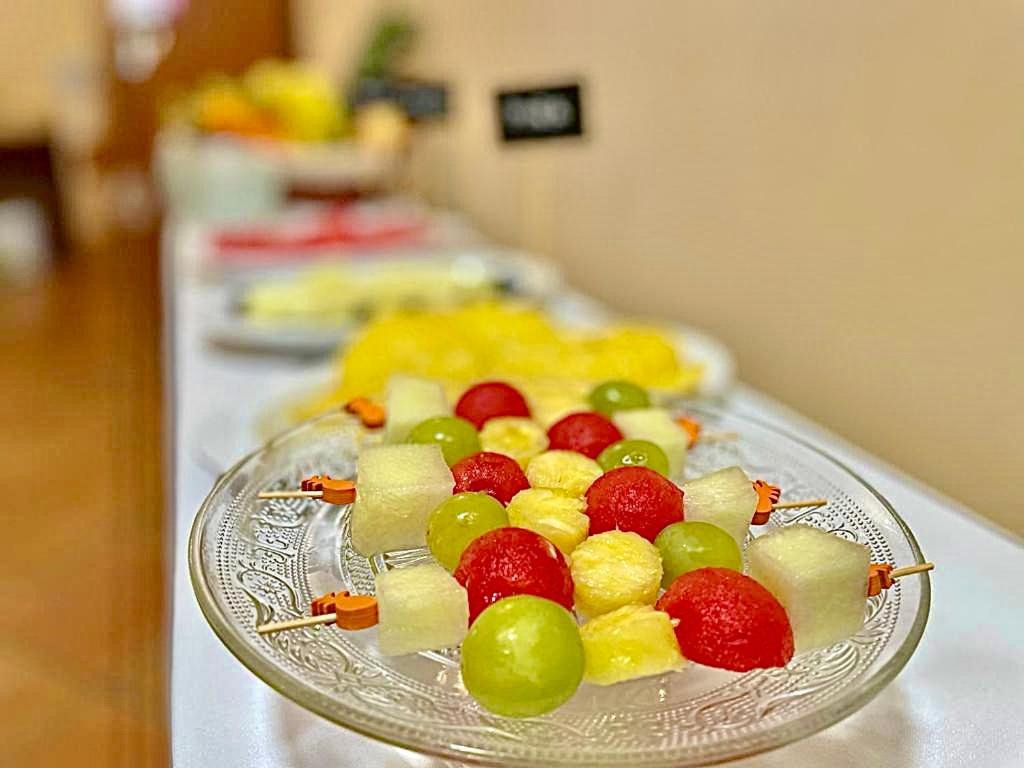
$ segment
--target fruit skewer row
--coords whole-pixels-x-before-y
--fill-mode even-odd
[[[530,419],[530,410],[523,395],[505,382],[485,382],[469,389],[461,398],[455,409],[455,415],[472,423],[479,430],[491,419]],[[391,387],[388,400],[394,400],[394,409],[407,417],[398,419],[408,427],[411,423],[408,418],[409,413],[437,412],[432,415],[443,415],[446,410],[443,399],[443,392],[439,394],[431,383],[405,376],[398,375]],[[358,417],[365,428],[376,429],[386,426],[388,407],[366,397],[358,397],[346,402],[344,410]],[[739,434],[731,431],[705,432],[701,423],[692,417],[680,416],[673,421],[687,435],[687,447],[692,448],[699,442],[725,442],[739,439]],[[628,382],[605,382],[593,390],[590,397],[591,403],[598,403],[594,411],[609,416],[621,405],[621,394],[609,403],[609,392],[636,387]],[[650,409],[649,398],[642,389],[636,388],[639,393],[633,395],[628,409],[646,411]]]
[[[385,442],[438,443],[449,465],[479,450],[510,456],[525,468],[536,455],[549,449],[577,451],[594,460],[605,470],[624,465],[642,464],[671,477],[680,477],[686,453],[700,434],[700,424],[684,417],[674,420],[665,410],[648,408],[649,398],[645,391],[627,382],[606,382],[592,390],[589,401],[598,411],[573,413],[553,424],[546,434],[529,416],[531,411],[523,395],[505,382],[487,382],[470,387],[459,399],[452,418],[440,383],[396,374],[388,384],[387,408],[362,397],[349,402],[346,410],[358,415],[366,426],[375,428],[385,425]],[[265,492],[261,498],[320,498],[337,503],[350,503],[353,489],[336,478],[313,476],[296,492],[281,491]],[[777,508],[800,506],[802,502],[788,502]],[[814,506],[825,502],[811,501],[803,504]],[[758,511],[766,516],[771,509],[765,508]],[[604,417],[609,412],[615,421]],[[325,486],[315,483],[330,480]]]
[[[484,491],[508,507],[512,524],[531,528],[553,540],[566,554],[587,535],[616,527],[633,530],[629,524],[614,520],[595,526],[593,509],[609,486],[613,506],[616,487],[629,486],[637,472],[648,467],[660,475],[669,474],[669,462],[657,444],[635,440],[617,440],[623,435],[612,422],[594,411],[571,414],[550,427],[541,447],[553,447],[526,461],[526,473],[511,456],[484,450],[473,424],[501,421],[505,414],[530,413],[524,398],[507,384],[496,382],[471,387],[460,399],[456,410],[474,420],[440,415],[430,416],[399,433],[407,443],[367,449],[358,461],[359,493],[351,480],[321,475],[306,477],[297,491],[263,491],[260,498],[316,498],[332,504],[356,503],[352,516],[353,546],[366,556],[391,548],[423,546],[429,512],[453,493]],[[779,502],[780,489],[763,481],[751,482],[738,467],[682,486],[690,498],[688,518],[716,523],[730,531],[741,546],[750,524],[762,524],[775,509],[823,505],[825,499]],[[396,376],[389,385],[388,407],[405,424],[447,406],[439,383]],[[651,541],[663,526],[682,518],[682,494],[666,479],[659,497],[672,508],[650,522],[644,532]],[[655,431],[659,430],[658,419],[681,434],[665,412],[653,412]],[[378,415],[373,405],[353,404],[353,411]],[[583,497],[586,493],[587,504],[563,497]],[[442,460],[426,449],[441,449]],[[522,456],[521,443],[509,450]]]
[[[310,498],[337,505],[352,504],[356,498],[356,483],[348,479],[334,478],[325,474],[309,476],[303,479],[298,490],[272,491],[260,491],[257,498],[264,500],[275,499]],[[754,480],[752,485],[758,497],[755,513],[751,520],[751,524],[759,525],[766,523],[772,511],[827,505],[828,499],[818,498],[798,501],[780,502],[781,488],[762,480]],[[505,463],[491,459],[484,459],[484,462]],[[485,477],[486,481],[493,482],[490,477]],[[485,470],[478,470],[482,476]]]
[[[377,625],[379,621],[376,597],[369,595],[351,595],[349,591],[328,592],[313,600],[310,606],[310,615],[295,619],[261,624],[256,627],[257,633],[264,635],[314,626],[333,624],[344,630],[357,631]],[[934,564],[929,562],[894,569],[890,564],[872,563],[868,578],[869,587],[867,597],[875,596],[884,590],[892,587],[899,578],[933,570]],[[670,619],[669,624],[674,629],[680,625],[681,619]]]
[[[597,461],[623,435],[614,422],[597,413],[578,413],[558,421],[547,433],[550,450],[530,458],[525,473],[511,457],[477,451],[477,445],[459,445],[460,435],[433,427],[417,440],[422,421],[408,430],[412,444],[386,445],[364,451],[357,460],[358,494],[350,482],[308,477],[301,494],[356,501],[351,518],[352,546],[365,554],[426,544],[440,565],[418,566],[380,574],[376,588],[380,606],[379,644],[382,654],[405,653],[463,644],[463,679],[471,694],[487,708],[513,717],[548,712],[571,695],[584,673],[572,671],[586,660],[586,679],[601,684],[669,671],[689,660],[733,670],[785,665],[797,647],[809,649],[856,632],[863,620],[865,595],[892,584],[891,566],[869,567],[867,548],[807,526],[786,526],[756,539],[747,549],[753,578],[743,575],[740,551],[750,526],[782,506],[778,487],[751,481],[737,466],[676,486],[641,452],[628,451],[607,466]],[[514,625],[517,637],[555,637],[563,663],[550,667],[552,648],[503,648]],[[341,606],[330,615],[273,625],[268,630],[333,621],[343,628],[350,616]],[[502,693],[510,680],[541,681],[524,700],[510,702]],[[818,611],[822,587],[841,596]],[[402,414],[404,384],[388,394]],[[790,538],[816,536],[824,538],[793,548]],[[494,656],[519,659],[515,667],[494,665]],[[422,408],[404,407],[407,421],[425,415]],[[725,614],[736,620],[724,627],[706,619]],[[477,438],[473,423],[466,418],[463,433]],[[590,620],[577,629],[571,610]],[[432,384],[420,381],[420,396]]]

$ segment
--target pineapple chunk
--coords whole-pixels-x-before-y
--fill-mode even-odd
[[[568,555],[586,538],[589,528],[589,518],[583,513],[587,505],[582,499],[568,495],[560,491],[541,488],[531,488],[519,492],[510,501],[506,509],[510,525],[531,530],[543,536],[556,545],[562,553]]]
[[[570,568],[575,587],[574,594],[575,607],[579,613],[591,617],[599,616],[629,604],[652,605],[656,600],[662,576],[662,565],[658,548],[636,533],[615,530],[591,536],[573,550]]]
[[[514,459],[525,469],[531,459],[546,450],[549,442],[546,433],[533,420],[523,417],[496,417],[485,422],[479,434],[482,450],[506,455]]]
[[[405,440],[413,427],[425,420],[435,416],[450,415],[451,411],[446,399],[443,387],[440,383],[418,377],[396,374],[389,379],[387,387],[384,439],[386,443],[400,443]]]
[[[532,378],[515,382],[527,399],[532,417],[545,429],[570,413],[591,410],[586,397],[593,384],[584,380]],[[545,367],[551,364],[545,360]]]
[[[682,484],[684,495],[684,516],[686,521],[701,521],[713,524],[723,529],[731,535],[742,550],[756,508],[758,497],[748,476],[737,466],[720,470]]]
[[[603,469],[595,460],[574,451],[560,450],[553,450],[544,452],[530,460],[526,470],[526,475],[531,487],[537,487],[563,491],[571,496],[582,497],[593,482],[603,474]]]
[[[792,626],[796,651],[800,652],[830,645],[856,633],[863,625],[871,551],[865,546],[808,525],[791,525],[779,528],[752,541],[747,548],[749,575],[773,593],[786,610]]]
[[[454,480],[438,445],[402,444],[377,446],[363,450],[357,461],[357,480],[356,499],[351,511],[351,542],[356,551],[368,557],[380,552],[424,546],[428,519],[432,510],[453,493]]]
[[[685,664],[668,614],[648,606],[627,605],[588,621],[579,628],[583,644],[585,659],[584,680],[599,685],[609,685],[627,680],[678,670]]]
[[[689,435],[680,425],[676,423],[668,411],[660,408],[644,408],[619,411],[613,415],[613,421],[626,438],[647,440],[653,442],[663,449],[668,459],[670,478],[677,480],[682,479],[689,443]]]
[[[378,573],[376,577],[376,594],[379,618],[378,633],[380,653],[387,656],[399,655],[428,650],[435,650],[457,646],[462,642],[467,632],[469,613],[467,592],[441,565],[425,564],[412,567]]]

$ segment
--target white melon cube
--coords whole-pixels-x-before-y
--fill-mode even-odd
[[[677,481],[682,479],[688,449],[689,435],[672,417],[668,411],[660,408],[645,408],[619,411],[613,415],[613,421],[626,438],[647,440],[656,444],[663,449],[669,461],[669,476]]]
[[[796,652],[827,646],[856,633],[863,624],[871,552],[867,547],[809,525],[792,525],[779,528],[754,540],[747,548],[749,575],[771,591],[785,608],[793,629]]]
[[[758,498],[751,481],[740,467],[728,467],[682,484],[684,495],[684,520],[711,523],[723,529],[732,536],[742,550],[757,504]]]
[[[351,511],[351,542],[356,551],[367,557],[381,552],[425,546],[427,523],[431,511],[453,493],[454,479],[444,459],[440,446],[433,444],[401,444],[377,446],[363,450],[357,461],[356,498]]]
[[[405,440],[414,426],[431,417],[451,414],[442,384],[431,380],[407,375],[395,374],[388,380],[386,402],[386,419],[383,439],[388,443],[399,443]]]
[[[469,613],[467,592],[441,565],[425,564],[407,568],[381,572],[376,577],[376,593],[379,621],[378,628],[379,650],[384,655],[391,656],[458,646],[467,634]]]

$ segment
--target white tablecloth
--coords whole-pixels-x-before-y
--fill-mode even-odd
[[[926,556],[939,565],[933,576],[933,606],[930,620],[920,648],[897,679],[872,702],[840,724],[796,744],[735,765],[795,768],[887,766],[891,768],[1024,767],[1024,547],[959,505],[746,386],[738,388],[730,405],[814,442],[852,467],[893,503],[913,529]],[[197,608],[187,573],[186,542],[192,519],[215,477],[196,449],[211,414],[232,414],[224,429],[235,429],[249,419],[265,396],[302,371],[300,364],[228,354],[206,347],[201,334],[201,291],[189,278],[173,274],[173,247],[166,254],[168,407],[170,411],[174,525],[173,606],[171,698],[173,762],[180,768],[276,768],[434,766],[446,764],[369,740],[322,720],[279,695],[246,670],[219,642]]]

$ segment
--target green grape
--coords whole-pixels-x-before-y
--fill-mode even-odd
[[[631,382],[623,380],[612,380],[601,383],[592,390],[588,397],[588,401],[594,410],[605,415],[610,415],[617,411],[650,407],[650,401],[647,391]]]
[[[507,513],[502,504],[488,494],[479,492],[464,492],[452,496],[435,508],[429,517],[426,537],[428,548],[437,561],[449,571],[454,571],[466,547],[479,536],[491,530],[509,525]]]
[[[669,465],[667,455],[661,447],[651,441],[636,439],[629,439],[619,441],[608,446],[597,456],[597,462],[606,472],[621,466],[644,466],[667,477],[669,473]]]
[[[569,699],[579,686],[584,670],[583,647],[576,621],[566,609],[550,600],[530,595],[518,595],[500,600],[485,609],[472,625],[462,646],[461,657],[462,679],[469,693],[485,708],[499,715],[511,717],[532,717],[551,711]]]
[[[481,450],[479,436],[474,426],[468,421],[459,417],[437,416],[425,420],[416,425],[410,432],[406,442],[425,444],[435,443],[441,447],[446,462],[450,467],[463,458]]]
[[[662,586],[667,589],[676,578],[685,573],[705,567],[716,567],[742,571],[742,560],[739,547],[734,539],[723,529],[710,523],[694,521],[671,523],[659,533],[654,542],[662,557],[663,571]]]

